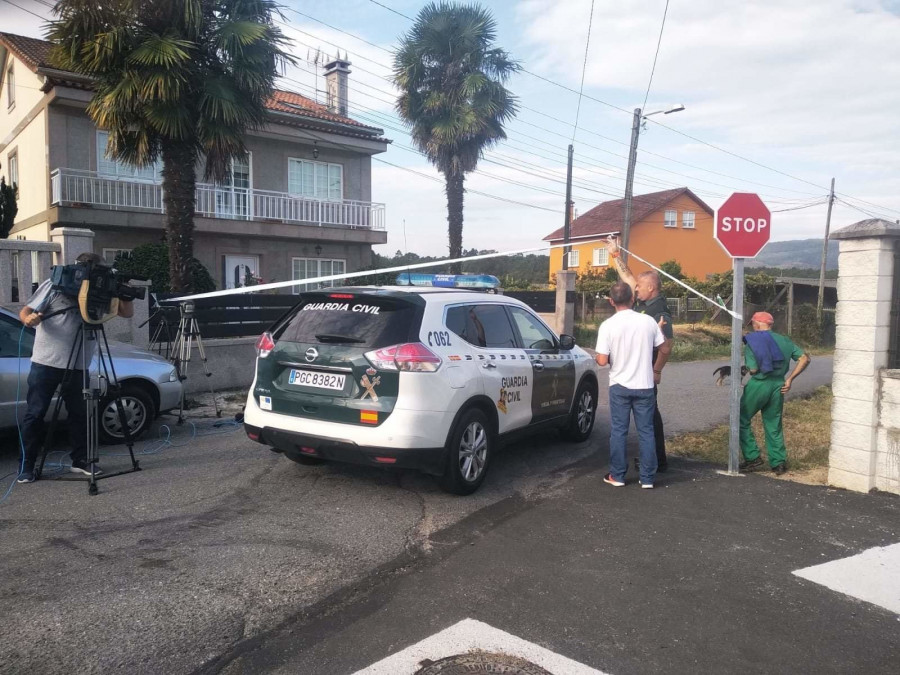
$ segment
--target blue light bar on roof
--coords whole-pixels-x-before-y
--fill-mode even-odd
[[[413,273],[404,272],[397,275],[396,285],[426,286],[446,288],[460,288],[478,290],[490,290],[499,288],[501,284],[498,278],[492,275],[460,275]]]

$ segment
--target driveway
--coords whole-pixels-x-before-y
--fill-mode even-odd
[[[121,671],[187,673],[203,666],[214,669],[232,662],[230,654],[270,635],[271,629],[298,620],[323,600],[361,580],[399,576],[413,563],[448,546],[436,533],[456,524],[477,532],[479,520],[474,514],[496,504],[491,519],[509,517],[565,489],[567,482],[605,466],[609,416],[602,407],[592,439],[578,446],[560,442],[554,434],[528,440],[499,454],[481,491],[465,499],[443,494],[431,478],[413,473],[334,465],[302,467],[246,439],[239,427],[212,427],[215,420],[195,418],[194,426],[174,427],[168,448],[146,441],[138,445],[143,471],[100,481],[101,495],[88,497],[85,483],[46,480],[15,487],[0,508],[0,613],[5,618],[0,645],[0,671],[53,673]],[[712,370],[719,364],[702,362],[669,365],[660,393],[668,432],[701,429],[727,420],[728,389],[713,386]],[[792,394],[799,395],[830,381],[830,359],[817,357]],[[16,470],[15,437],[3,438],[0,475]],[[121,448],[106,448],[103,464],[107,470],[128,464]],[[675,460],[676,474],[692,464]]]

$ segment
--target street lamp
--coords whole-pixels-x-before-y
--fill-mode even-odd
[[[685,105],[679,105],[666,110],[658,110],[644,115],[639,107],[634,110],[631,144],[628,163],[624,204],[624,215],[622,235],[622,256],[623,262],[627,262],[630,229],[632,213],[633,191],[633,183],[636,161],[636,156],[640,130],[647,117],[658,114],[670,114],[684,110]]]

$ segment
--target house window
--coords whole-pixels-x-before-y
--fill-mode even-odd
[[[292,194],[316,199],[340,201],[343,197],[343,167],[339,164],[326,163],[290,158],[288,164],[288,191]]]
[[[6,75],[7,83],[7,93],[8,107],[11,108],[15,105],[15,76],[12,61],[8,67]]]
[[[346,270],[346,261],[338,259],[292,258],[292,279],[297,280],[343,274]],[[321,283],[311,284],[299,284],[292,287],[294,295],[304,291],[343,285],[340,281],[326,281]]]
[[[17,151],[14,151],[8,154],[8,161],[9,179],[10,185],[18,187],[19,183],[18,158]]]
[[[685,229],[695,229],[695,212],[686,211],[682,213],[682,227]]]
[[[252,185],[251,170],[251,155],[249,152],[241,158],[232,158],[224,181],[216,185],[215,196],[215,215],[219,217],[236,218],[246,218],[251,215],[250,211],[251,203],[249,191]]]
[[[593,258],[592,263],[594,267],[603,266],[608,266],[609,263],[608,258],[608,249],[603,247],[593,249]]]
[[[112,265],[118,256],[124,254],[130,254],[133,250],[129,248],[102,248],[102,255],[104,259],[108,264]]]
[[[673,228],[677,227],[677,211],[673,210],[666,210],[664,216],[664,226],[667,228]]]
[[[580,253],[579,250],[571,250],[568,255],[568,268],[578,268],[579,264]]]
[[[127,178],[150,181],[158,181],[161,177],[162,164],[158,160],[153,166],[137,168],[118,160],[110,159],[106,153],[109,137],[108,132],[97,130],[97,171],[99,175]]]

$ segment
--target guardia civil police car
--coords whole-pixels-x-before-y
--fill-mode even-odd
[[[572,336],[557,336],[523,302],[507,297],[465,290],[408,286],[334,288],[300,294],[299,303],[257,341],[256,375],[246,404],[244,422],[248,437],[283,452],[289,459],[306,464],[329,460],[360,464],[414,468],[438,476],[444,490],[467,495],[481,486],[498,444],[521,432],[547,426],[560,428],[567,439],[579,442],[588,438],[594,426],[598,388],[597,368],[591,356],[575,345]]]

